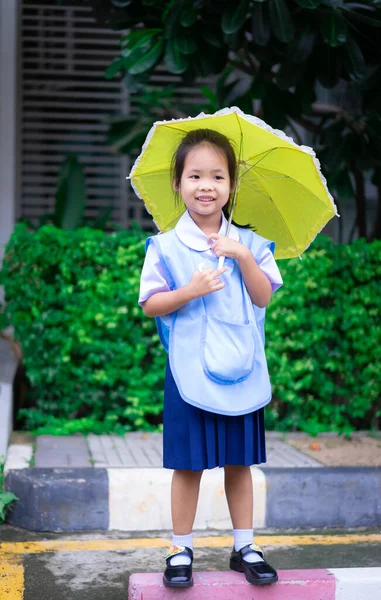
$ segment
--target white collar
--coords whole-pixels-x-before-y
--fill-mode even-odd
[[[210,249],[211,242],[203,231],[199,228],[190,215],[188,210],[186,210],[175,227],[176,234],[183,243],[194,250],[203,251]],[[237,228],[232,224],[230,229],[229,238],[239,242],[239,234]],[[227,219],[222,212],[222,220],[220,229],[217,234],[224,236],[226,231]]]

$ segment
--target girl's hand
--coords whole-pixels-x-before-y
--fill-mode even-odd
[[[221,236],[216,233],[208,236],[210,240],[214,241],[211,247],[217,257],[223,256],[239,260],[245,257],[249,251],[248,248],[239,242],[227,237]]]
[[[193,272],[191,280],[187,287],[190,294],[193,299],[201,297],[222,289],[226,284],[219,279],[220,275],[227,270],[225,267],[217,270],[207,269],[201,272],[197,270]]]

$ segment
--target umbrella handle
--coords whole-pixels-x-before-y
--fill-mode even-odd
[[[221,269],[223,267],[225,258],[224,256],[220,256],[218,262],[218,269]]]

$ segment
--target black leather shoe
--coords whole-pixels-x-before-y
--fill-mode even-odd
[[[260,547],[255,544],[244,546],[241,550],[237,551],[233,548],[230,560],[230,568],[235,571],[245,573],[246,579],[250,584],[259,585],[271,584],[278,581],[278,576],[276,571],[265,561],[250,563],[244,560],[244,556],[250,552],[255,551],[263,558],[263,553]]]
[[[193,558],[193,551],[189,547],[179,546],[172,546],[169,551],[166,557],[166,562],[167,566],[163,575],[163,582],[166,587],[179,587],[184,588],[193,586],[192,568]],[[182,555],[190,557],[191,561],[190,565],[178,565],[174,566],[170,564],[170,560],[175,556],[180,556]]]

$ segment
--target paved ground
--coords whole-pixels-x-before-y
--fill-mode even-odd
[[[162,571],[169,532],[151,532],[142,534],[121,532],[69,534],[38,534],[7,526],[0,526],[0,600],[102,600],[126,600],[129,574],[133,572]],[[267,560],[278,569],[377,567],[381,565],[381,531],[377,530],[365,530],[257,531],[256,541],[264,547]],[[226,570],[232,541],[228,533],[210,532],[195,532],[195,571]]]
[[[317,460],[327,466],[356,466],[381,467],[381,432],[375,437],[354,434],[349,438],[339,437],[336,435],[327,435],[312,439],[308,436],[299,436],[292,434],[287,434],[287,442],[294,447],[303,453]]]
[[[124,436],[111,435],[67,436],[57,436],[45,435],[34,438],[22,432],[13,432],[8,460],[15,465],[9,468],[25,468],[30,463],[39,468],[74,467],[125,468],[162,467],[162,433],[129,432]],[[381,466],[381,434],[372,436],[365,432],[356,432],[349,438],[327,433],[319,435],[315,438],[302,433],[292,433],[266,432],[267,456],[266,468],[287,467],[358,466]]]
[[[39,468],[74,467],[87,467],[92,465],[99,468],[118,467],[122,468],[155,467],[162,467],[162,433],[148,433],[134,432],[128,433],[123,437],[115,435],[105,435],[97,436],[90,434],[87,438],[80,436],[39,436],[36,441],[36,449],[34,457],[34,466]],[[267,451],[268,459],[265,467],[322,467],[323,464],[281,440],[278,435],[269,433],[267,439]]]

